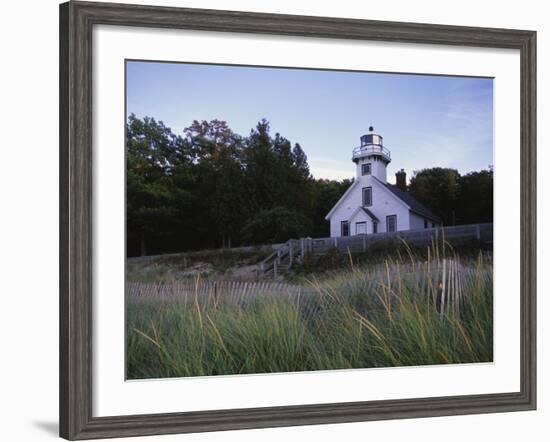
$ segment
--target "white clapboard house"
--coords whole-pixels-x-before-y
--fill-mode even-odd
[[[353,149],[352,160],[356,165],[356,177],[353,183],[325,217],[330,223],[330,236],[335,237],[396,231],[426,229],[440,226],[442,221],[427,208],[421,204],[408,193],[406,187],[406,172],[402,169],[396,173],[396,185],[387,183],[387,167],[391,160],[390,152],[383,144],[383,137],[373,132],[373,128],[369,127],[369,133],[360,137],[361,145]]]

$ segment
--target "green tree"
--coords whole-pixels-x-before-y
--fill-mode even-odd
[[[247,214],[250,220],[260,212],[280,207],[285,207],[306,217],[312,217],[315,203],[313,180],[310,173],[306,155],[297,143],[292,149],[290,141],[278,134],[271,138],[269,122],[263,118],[246,139],[243,160],[247,197]]]
[[[244,242],[248,244],[268,244],[284,242],[291,238],[300,238],[308,235],[311,230],[312,222],[302,214],[284,207],[276,207],[271,209],[258,212],[244,227],[242,231]]]
[[[306,155],[299,144],[293,144],[280,134],[270,135],[270,126],[267,120],[261,120],[246,138],[236,135],[223,120],[195,121],[185,129],[182,136],[176,135],[162,122],[149,117],[141,119],[132,114],[127,121],[127,249],[129,255],[160,253],[271,241],[284,241],[292,237],[312,235],[315,230],[318,195],[316,184],[310,173]],[[269,231],[261,231],[269,225]]]
[[[171,181],[170,172],[175,162],[174,153],[181,149],[183,144],[181,137],[174,136],[170,129],[161,122],[146,116],[142,121],[133,114],[128,118],[127,133],[127,230],[130,252],[144,254],[156,251],[154,244],[158,245],[167,239],[172,229],[171,225],[176,217],[174,198],[173,185]]]
[[[246,145],[243,155],[243,165],[245,172],[245,186],[247,198],[247,213],[248,217],[252,217],[260,211],[274,208],[284,191],[281,187],[283,182],[283,178],[278,167],[277,156],[273,149],[273,141],[270,136],[269,131],[269,123],[264,119],[258,123],[256,127],[250,134],[245,141]]]
[[[460,224],[469,224],[487,222],[493,222],[493,175],[492,171],[486,170],[469,173],[460,177],[457,198],[457,219]]]
[[[307,157],[305,153],[301,148],[300,144],[296,143],[292,151],[292,156],[293,164],[298,174],[305,180],[310,179],[311,177]]]
[[[410,194],[440,217],[445,225],[455,225],[457,218],[456,208],[458,187],[460,175],[456,169],[436,167],[414,172],[410,182],[409,189]]]
[[[238,235],[244,219],[244,177],[241,165],[242,149],[242,139],[231,130],[225,121],[215,119],[211,121],[194,121],[192,125],[184,130],[190,143],[193,147],[194,157],[198,185],[199,205],[209,215],[202,222],[204,226],[213,226],[212,231],[220,237],[222,247],[231,247],[233,237]]]

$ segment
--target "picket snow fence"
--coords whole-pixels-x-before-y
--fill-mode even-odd
[[[459,315],[462,304],[475,284],[492,284],[492,258],[490,254],[479,257],[478,263],[463,264],[459,257],[434,259],[429,261],[402,263],[394,262],[371,266],[367,269],[349,270],[343,276],[338,274],[321,283],[312,282],[305,285],[296,285],[283,282],[265,281],[248,282],[240,281],[213,281],[200,279],[164,282],[127,282],[126,287],[126,294],[128,302],[155,301],[181,302],[196,305],[227,305],[245,307],[260,298],[284,298],[299,305],[304,314],[308,315],[315,311],[322,304],[326,306],[333,302],[338,302],[344,296],[360,293],[375,297],[377,293],[389,294],[395,299],[407,292],[426,297],[439,310],[442,319],[445,314]]]

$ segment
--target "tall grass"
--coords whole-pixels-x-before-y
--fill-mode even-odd
[[[305,282],[302,290],[292,295],[261,294],[238,302],[223,302],[196,295],[191,299],[174,296],[131,298],[127,304],[127,370],[130,379],[357,368],[481,362],[492,361],[492,260],[482,256],[462,262],[454,253],[434,247],[427,261],[417,261],[413,255],[374,266],[357,266],[350,260],[349,269]]]

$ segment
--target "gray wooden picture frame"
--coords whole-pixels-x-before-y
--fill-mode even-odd
[[[530,31],[387,22],[364,20],[142,6],[104,3],[70,2],[60,5],[60,435],[69,440],[271,427],[497,412],[535,409],[536,404],[536,32]],[[92,263],[92,171],[94,166],[92,148],[92,30],[96,24],[282,35],[497,48],[512,48],[520,51],[521,77],[521,144],[520,148],[521,214],[521,258],[521,289],[519,294],[521,301],[521,391],[492,394],[325,404],[123,416],[96,417],[92,415]]]

